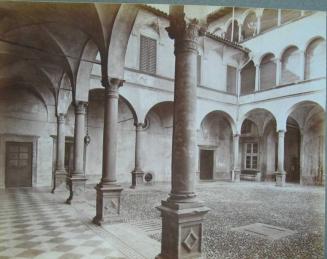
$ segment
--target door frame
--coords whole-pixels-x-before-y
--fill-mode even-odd
[[[198,145],[198,158],[197,173],[198,177],[197,177],[200,182],[200,172],[201,154],[201,150],[206,150],[213,151],[213,165],[212,180],[215,180],[216,164],[216,154],[217,146],[213,145]]]
[[[24,135],[12,134],[0,134],[0,189],[2,189],[6,188],[5,186],[6,168],[6,142],[27,142],[32,143],[32,187],[36,186],[37,182],[37,152],[38,142],[39,136]]]

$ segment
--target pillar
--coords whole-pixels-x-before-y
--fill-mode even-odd
[[[93,219],[94,224],[100,225],[106,221],[111,216],[117,216],[120,211],[120,200],[122,188],[117,182],[116,177],[117,137],[118,115],[118,101],[119,95],[118,88],[122,86],[123,80],[112,78],[102,78],[102,84],[104,88],[105,86],[104,111],[103,147],[102,177],[100,182],[96,187],[96,215]]]
[[[300,174],[300,184],[303,185],[303,176],[304,160],[304,130],[302,127],[300,130],[300,162],[299,160],[300,168],[299,167]]]
[[[299,50],[300,59],[299,70],[299,80],[301,81],[305,80],[305,60],[306,58],[305,51],[301,50]]]
[[[279,86],[281,82],[282,67],[280,58],[276,58],[275,60],[276,66],[276,86]]]
[[[142,134],[144,130],[144,128],[143,130],[144,124],[142,123],[136,123],[135,126],[136,131],[135,144],[135,167],[131,174],[132,174],[132,183],[131,188],[136,188],[137,185],[143,184],[143,179],[144,173],[142,169],[141,158],[142,160]]]
[[[286,173],[284,169],[284,147],[285,131],[283,130],[279,130],[278,133],[278,163],[276,177],[276,186],[284,186],[285,184]]]
[[[61,113],[57,115],[57,128],[56,149],[56,168],[54,176],[53,188],[51,192],[54,193],[55,189],[65,189],[67,173],[65,169],[65,164],[64,166],[65,158],[65,114]]]
[[[242,35],[242,29],[243,25],[241,24],[239,24],[239,25],[238,29],[239,27],[238,34],[238,42],[241,42],[243,40]]]
[[[70,205],[74,195],[80,196],[79,195],[84,192],[85,188],[85,182],[86,180],[84,172],[84,148],[85,126],[85,119],[87,103],[85,102],[77,102],[75,105],[75,116],[74,139],[74,149],[73,166],[73,170],[67,178],[67,183],[69,187],[70,194],[68,199],[65,202]]]
[[[196,140],[196,113],[197,93],[196,95],[197,70],[198,40],[200,36],[204,35],[204,31],[199,25],[198,21],[194,19],[189,21],[184,20],[183,6],[174,6],[170,21],[170,26],[167,30],[169,34],[170,38],[174,39],[175,47],[175,78],[174,101],[173,143],[172,152],[172,168],[171,191],[167,200],[162,201],[161,206],[158,208],[161,213],[162,221],[162,231],[161,252],[156,258],[167,259],[201,258],[202,236],[202,225],[205,214],[210,210],[197,200],[194,188],[196,173],[196,161],[197,157]]]
[[[280,26],[281,25],[282,15],[282,10],[280,9],[278,9],[277,24],[277,26]]]
[[[255,72],[255,92],[258,91],[259,91],[260,85],[260,64],[255,64],[256,71]]]
[[[240,174],[241,172],[239,162],[239,140],[240,136],[239,134],[235,134],[233,137],[233,158],[234,156],[233,162],[234,160],[233,166],[232,177],[232,181],[236,182],[240,182]]]
[[[257,16],[257,22],[256,35],[260,34],[261,30],[261,16]]]
[[[237,86],[236,93],[238,98],[240,97],[241,93],[241,69],[239,68],[237,68]]]

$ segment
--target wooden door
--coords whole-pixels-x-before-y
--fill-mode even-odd
[[[200,179],[203,180],[212,180],[213,178],[214,157],[214,151],[212,150],[200,150]]]
[[[6,187],[32,187],[32,143],[28,142],[6,142],[6,161],[5,184]]]

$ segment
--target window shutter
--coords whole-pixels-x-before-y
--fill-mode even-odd
[[[154,74],[156,73],[156,69],[157,49],[157,43],[154,39],[141,35],[140,42],[140,69],[141,71],[149,73]]]

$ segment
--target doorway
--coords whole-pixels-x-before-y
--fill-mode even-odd
[[[300,131],[299,127],[297,123],[293,118],[289,117],[287,121],[287,130],[285,134],[285,147],[284,145],[285,155],[284,163],[286,174],[286,182],[300,183]]]
[[[214,161],[214,150],[200,150],[200,180],[211,180],[213,179]]]
[[[6,159],[5,182],[5,188],[12,187],[32,187],[32,156],[33,142],[6,142]]]

